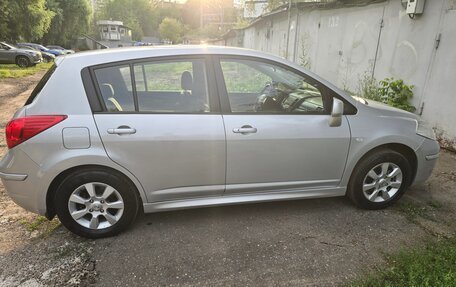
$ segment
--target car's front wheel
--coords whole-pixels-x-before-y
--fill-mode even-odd
[[[23,56],[18,56],[16,59],[16,65],[22,68],[25,68],[31,66],[31,62],[30,61],[27,57]]]
[[[375,151],[367,155],[359,162],[354,171],[350,180],[348,188],[347,195],[356,206],[366,209],[380,209],[388,207],[398,200],[405,192],[411,182],[412,174],[412,170],[409,162],[405,156],[393,150],[384,149]]]
[[[99,169],[84,169],[71,174],[62,181],[55,194],[55,209],[60,220],[65,227],[74,233],[87,238],[98,238],[116,235],[128,227],[135,219],[139,209],[139,199],[135,188],[131,182],[122,175],[115,172]]]

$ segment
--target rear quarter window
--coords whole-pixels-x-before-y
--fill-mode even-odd
[[[52,75],[55,71],[57,66],[54,64],[45,74],[41,79],[34,89],[29,97],[26,102],[25,105],[28,105],[32,103],[36,97],[41,91]]]

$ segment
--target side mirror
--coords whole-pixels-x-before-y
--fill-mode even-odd
[[[340,100],[336,98],[333,99],[333,104],[330,118],[329,122],[329,126],[332,127],[336,127],[341,126],[342,122],[342,118],[344,109],[344,103]]]

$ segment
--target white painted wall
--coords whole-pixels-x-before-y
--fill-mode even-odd
[[[375,77],[380,80],[391,76],[403,80],[408,84],[415,85],[413,103],[419,114],[422,107],[422,117],[435,127],[444,145],[456,149],[456,0],[426,0],[424,14],[412,20],[405,13],[400,1],[391,0],[381,3],[358,7],[326,9],[309,8],[301,11],[293,10],[290,17],[290,34],[287,54],[288,11],[267,18],[244,30],[243,46],[272,53],[300,63],[304,54],[310,62],[310,69],[342,88],[356,91],[361,74],[371,71],[375,62]],[[435,39],[441,33],[441,41],[437,50]]]

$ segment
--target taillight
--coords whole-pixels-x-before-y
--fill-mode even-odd
[[[40,133],[49,128],[66,119],[68,117],[65,115],[47,115],[45,116],[28,116],[14,119],[9,122],[6,127],[6,139],[8,148],[10,149]]]

